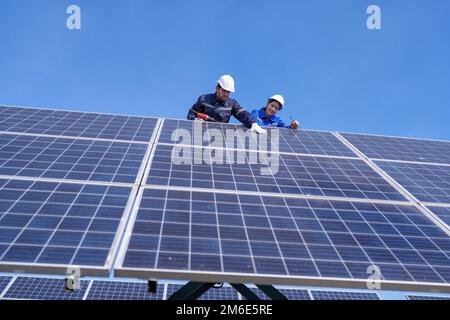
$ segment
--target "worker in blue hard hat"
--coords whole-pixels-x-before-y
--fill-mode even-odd
[[[190,120],[195,120],[219,122],[228,123],[232,115],[243,124],[255,132],[264,134],[267,132],[259,126],[248,111],[241,107],[237,101],[229,97],[231,93],[235,92],[235,83],[233,78],[229,75],[222,75],[216,83],[215,93],[200,96],[197,101],[188,112],[187,119]]]
[[[284,107],[285,102],[283,96],[279,95],[274,95],[269,98],[267,102],[265,107],[258,109],[252,111],[252,115],[256,122],[261,126],[279,127],[286,128],[297,129],[299,126],[299,121],[292,119],[292,122],[289,124],[284,123],[276,114],[279,111]]]

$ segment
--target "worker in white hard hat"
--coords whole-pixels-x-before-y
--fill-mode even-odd
[[[188,112],[187,119],[190,120],[196,120],[217,122],[228,123],[232,115],[243,124],[255,132],[263,134],[267,132],[259,126],[248,111],[241,107],[237,101],[229,97],[231,93],[235,93],[235,83],[233,78],[229,75],[223,75],[218,79],[214,93],[200,96],[197,101]]]
[[[280,127],[285,128],[298,129],[299,125],[299,121],[291,119],[293,121],[289,124],[284,123],[278,116],[276,116],[277,112],[283,109],[285,102],[283,96],[277,94],[270,97],[267,102],[265,107],[259,109],[253,110],[251,114],[257,123],[261,126]]]

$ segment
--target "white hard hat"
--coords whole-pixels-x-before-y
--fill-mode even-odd
[[[279,95],[274,95],[268,99],[270,100],[274,100],[280,103],[281,107],[283,107],[285,102],[283,96]]]
[[[222,75],[217,82],[222,88],[233,93],[235,92],[235,83],[233,78],[229,75]]]

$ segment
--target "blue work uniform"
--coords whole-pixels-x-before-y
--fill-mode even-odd
[[[255,121],[250,113],[242,107],[239,104],[236,100],[228,98],[225,102],[218,100],[216,94],[214,93],[200,96],[197,101],[192,107],[189,111],[187,117],[188,120],[196,120],[196,113],[202,113],[207,115],[212,118],[218,122],[227,123],[229,122],[231,116],[233,116],[243,124],[249,128],[250,128]]]
[[[258,124],[258,125],[263,126],[277,127],[290,128],[290,124],[285,124],[280,118],[275,115],[268,117],[265,114],[265,107],[262,108],[258,110],[253,110],[251,114],[255,120]]]

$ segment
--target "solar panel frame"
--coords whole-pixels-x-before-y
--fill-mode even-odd
[[[103,265],[95,265],[81,264],[75,265],[80,269],[82,276],[107,276],[111,272],[115,257],[117,253],[117,249],[123,236],[123,232],[127,224],[130,213],[138,191],[138,186],[126,186],[130,191],[126,204],[123,208],[123,211],[117,227],[113,233],[114,237],[110,246],[106,249],[101,249],[98,246],[98,250],[109,251]],[[28,273],[43,274],[66,274],[68,267],[74,266],[73,264],[61,263],[38,263],[33,261],[21,262],[9,260],[0,261],[0,272]],[[82,189],[84,186],[105,187],[117,187],[116,185],[102,184],[104,185],[94,184],[89,184],[63,181],[57,182],[52,181],[51,184],[66,185],[79,185]],[[51,236],[40,250],[40,257],[48,246],[50,239],[55,237]],[[15,235],[13,243],[7,243],[7,248],[12,248],[12,244],[16,243],[17,238]],[[28,226],[38,214],[34,213],[27,223]],[[82,239],[87,240],[86,235],[87,235],[87,228],[82,232],[84,235]],[[80,240],[77,246],[76,254],[79,250],[83,242]],[[92,216],[88,227],[91,227],[95,217],[96,216]],[[69,217],[65,215],[60,220],[59,224],[64,223],[64,219]],[[56,229],[52,230],[48,229],[52,234],[56,236]],[[28,180],[32,185],[36,182],[44,182],[40,181]],[[22,234],[29,229],[24,229],[18,233]],[[6,249],[0,257],[4,256],[8,249]],[[7,215],[0,215],[0,219]],[[27,180],[19,180],[22,182],[27,182]],[[34,246],[33,243],[27,246]],[[76,257],[73,254],[72,260]]]
[[[149,278],[180,280],[184,281],[207,282],[249,283],[260,284],[272,284],[296,286],[326,287],[367,289],[367,280],[352,278],[344,278],[325,276],[289,276],[278,274],[267,274],[209,271],[180,270],[157,268],[146,268],[125,266],[125,261],[128,248],[130,243],[144,191],[149,189],[145,188],[140,190],[137,200],[136,205],[130,218],[131,223],[129,224],[126,232],[127,237],[119,250],[119,254],[115,268],[115,274],[119,277],[126,277]],[[422,281],[398,280],[381,280],[382,290],[419,291],[438,290],[441,292],[450,292],[450,284],[441,282],[442,283]],[[431,221],[426,218],[428,225],[443,234],[443,231]],[[410,207],[419,212],[419,210],[410,204],[403,204],[404,207]],[[142,259],[146,258],[145,254],[140,253]],[[422,213],[417,214],[422,218]],[[413,271],[419,273],[419,269]],[[384,267],[389,266],[382,263]],[[349,202],[343,200],[340,202]],[[360,202],[363,204],[369,202]]]

